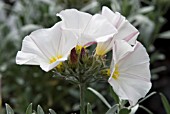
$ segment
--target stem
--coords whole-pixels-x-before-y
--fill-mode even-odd
[[[2,102],[1,89],[1,79],[2,77],[0,73],[0,110],[1,110],[2,106]],[[2,111],[0,111],[0,112],[1,112]]]
[[[79,84],[80,96],[80,114],[85,114],[85,90],[86,84],[85,83],[81,83]]]
[[[148,114],[153,114],[150,110],[145,107],[140,105],[139,107],[146,111]]]

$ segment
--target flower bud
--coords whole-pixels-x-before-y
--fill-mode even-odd
[[[85,53],[85,49],[86,48],[82,47],[80,55],[82,59],[83,56],[85,56],[86,52]]]
[[[86,57],[86,51],[84,47],[82,47],[80,55],[80,60],[84,61]]]
[[[76,53],[76,49],[74,47],[71,51],[70,57],[70,61],[72,64],[76,64],[78,61],[78,54]]]
[[[61,73],[62,72],[64,71],[64,67],[63,62],[61,62],[56,66],[56,70]]]

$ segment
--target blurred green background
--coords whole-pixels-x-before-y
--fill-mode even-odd
[[[30,103],[34,103],[35,108],[39,103],[47,113],[50,107],[60,114],[70,114],[74,112],[78,114],[79,112],[79,92],[77,91],[78,87],[70,84],[63,80],[59,79],[53,77],[53,73],[45,73],[37,66],[19,66],[15,64],[15,58],[17,51],[21,49],[22,39],[27,35],[34,30],[44,27],[50,27],[60,20],[59,18],[54,15],[64,9],[73,8],[93,14],[96,13],[100,13],[102,6],[107,6],[114,11],[118,11],[128,19],[140,32],[139,40],[144,44],[151,58],[151,69],[153,86],[150,92],[155,91],[164,93],[168,100],[170,97],[170,28],[169,16],[170,12],[170,0],[1,0],[0,3],[0,82],[0,95],[2,98],[2,111],[4,108],[6,103],[10,104],[17,114],[23,114]],[[165,111],[162,105],[159,95],[155,95],[144,102],[142,104],[151,110],[155,114],[165,114]],[[87,91],[87,95],[86,99],[92,104],[94,114],[104,114],[108,109],[95,95]],[[93,87],[103,95],[112,105],[114,102],[109,93],[108,83],[104,82],[98,82],[91,85]],[[139,109],[136,114],[141,114],[146,113]]]

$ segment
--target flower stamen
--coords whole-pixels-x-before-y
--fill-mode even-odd
[[[117,63],[115,66],[114,74],[113,72],[112,79],[113,77],[116,81],[120,75]]]
[[[111,72],[110,74],[110,69],[105,69],[101,71],[101,74],[105,76],[110,76]]]
[[[57,71],[61,73],[64,69],[63,62],[60,62],[56,67]]]
[[[50,62],[50,64],[55,62],[57,60],[63,57],[60,55],[59,56],[53,57],[51,57],[49,64]]]
[[[77,45],[75,48],[76,49],[76,53],[79,54],[80,54],[83,48],[86,49],[86,46]]]

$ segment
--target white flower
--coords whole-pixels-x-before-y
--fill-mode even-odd
[[[130,114],[135,114],[139,107],[139,104],[135,105],[135,106],[131,108],[131,110]]]
[[[114,35],[117,31],[115,27],[103,16],[99,14],[97,14],[93,16],[87,13],[81,12],[75,9],[69,9],[62,11],[56,16],[58,16],[62,19],[63,23],[63,24],[62,28],[66,30],[72,31],[76,33],[78,37],[78,45],[83,46],[89,46],[92,42],[96,42],[100,41],[101,42],[105,41]]]
[[[117,11],[116,13],[112,12],[109,8],[105,7],[103,7],[102,10],[102,15],[106,17],[113,26],[118,30],[116,34],[111,38],[105,42],[103,43],[98,43],[96,50],[96,54],[99,55],[103,55],[107,53],[107,52],[111,50],[112,46],[112,43],[113,45],[115,39],[117,39],[122,40],[122,39],[126,41],[130,44],[134,45],[136,41],[137,37],[139,33],[137,29],[125,19],[126,18],[119,13]]]
[[[25,37],[22,44],[22,48],[20,52],[19,50],[16,57],[16,63],[22,65],[22,64],[35,65],[40,65],[41,68],[46,72],[52,69],[58,65],[63,61],[67,60],[67,56],[69,55],[72,48],[76,46],[77,42],[76,36],[72,33],[71,32],[62,30],[61,27],[62,22],[58,22],[60,23],[56,23],[53,27],[46,29],[40,29],[33,32],[28,36]]]
[[[117,40],[116,39],[115,44],[113,47],[113,57],[111,65],[110,73],[110,77],[108,81],[110,85],[111,85],[113,89],[119,97],[120,99],[129,101],[130,105],[134,106],[140,98],[144,97],[147,94],[151,87],[150,76],[151,78],[149,67],[149,57],[145,49],[142,45],[141,43],[137,42],[133,47],[126,42],[126,41],[121,40]]]

